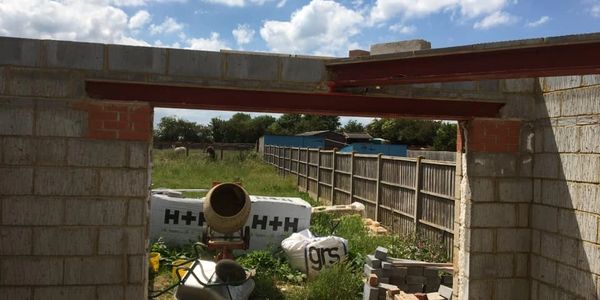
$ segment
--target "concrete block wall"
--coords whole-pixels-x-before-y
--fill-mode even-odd
[[[528,141],[531,127],[527,108],[533,107],[535,99],[533,94],[536,81],[529,79],[519,81],[509,80],[478,82],[476,86],[485,86],[502,94],[506,103],[501,112],[501,119],[476,119],[460,122],[460,129],[457,144],[457,182],[461,182],[457,190],[457,203],[456,207],[454,263],[456,267],[454,287],[459,299],[528,299],[530,287],[529,270],[529,259],[531,232],[529,228],[529,218],[532,199],[532,143]]]
[[[600,295],[600,192],[600,81],[600,75],[539,78],[538,85],[540,94],[536,101],[536,107],[533,182],[533,201],[531,209],[531,299],[598,299]]]
[[[148,104],[136,102],[110,103],[86,99],[83,89],[84,70],[104,69],[104,50],[102,45],[50,42],[0,38],[0,165],[0,299],[145,299],[147,280],[147,228],[152,110]]]

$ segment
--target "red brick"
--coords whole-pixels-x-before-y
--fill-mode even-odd
[[[98,119],[89,119],[88,124],[89,131],[90,130],[99,130],[103,129],[103,121]]]
[[[116,129],[120,130],[125,129],[130,129],[130,123],[126,121],[104,121],[104,128],[107,129]]]
[[[151,136],[150,132],[144,132],[130,131],[120,130],[119,133],[118,139],[123,140],[131,140],[142,141],[146,141],[150,140]]]
[[[136,107],[132,107],[131,113],[142,113],[150,115],[152,111],[151,107],[149,106],[140,106]]]
[[[106,104],[105,104],[103,107],[105,111],[111,111],[127,113],[129,110],[129,106],[127,105]]]
[[[135,131],[142,131],[147,132],[151,130],[151,123],[148,121],[138,121],[132,123],[134,132]]]
[[[96,139],[116,139],[117,137],[117,133],[116,131],[98,130],[90,130],[89,133],[89,138]]]
[[[90,111],[89,114],[89,118],[91,119],[110,120],[117,120],[118,118],[118,112],[108,111]]]
[[[131,114],[130,112],[128,119],[132,121],[137,121],[150,122],[151,116],[149,113],[143,112],[132,112]]]
[[[457,134],[456,151],[460,153],[461,153],[464,151],[464,147],[463,142],[464,144],[463,132],[460,127],[459,125],[457,128]]]

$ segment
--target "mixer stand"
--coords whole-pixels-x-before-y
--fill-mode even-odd
[[[207,247],[209,249],[218,251],[214,259],[216,262],[222,259],[234,259],[233,250],[238,249],[243,250],[247,250],[249,246],[250,235],[248,226],[243,227],[239,232],[239,234],[224,234],[216,232],[209,226],[207,226],[203,233],[202,240]]]

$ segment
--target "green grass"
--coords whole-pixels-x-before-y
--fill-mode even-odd
[[[337,218],[328,214],[318,214],[311,218],[311,231],[317,235],[328,235],[332,234],[348,239],[349,255],[346,262],[325,269],[314,279],[306,280],[306,276],[291,268],[285,256],[280,249],[268,249],[252,252],[237,258],[241,265],[257,269],[256,286],[252,299],[354,299],[359,298],[362,291],[362,267],[365,255],[373,252],[378,245],[388,248],[391,256],[396,257],[437,262],[444,262],[448,260],[442,246],[416,237],[391,235],[385,236],[371,236],[364,227],[361,217],[356,215]],[[318,204],[306,194],[298,191],[295,176],[280,177],[274,167],[263,162],[257,154],[252,152],[225,152],[224,160],[210,161],[204,153],[192,150],[189,157],[175,155],[170,149],[161,151],[153,150],[153,188],[163,187],[172,188],[210,188],[213,181],[228,182],[240,182],[250,194],[257,195],[300,197],[314,205]],[[160,249],[167,261],[175,258],[168,256],[180,256],[188,252],[184,249]]]

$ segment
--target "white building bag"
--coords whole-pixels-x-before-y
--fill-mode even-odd
[[[294,234],[282,241],[281,246],[288,257],[292,266],[302,272],[308,275],[309,278],[313,278],[326,266],[345,260],[348,254],[348,243],[346,239],[334,236],[316,237],[307,229]]]

